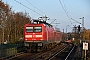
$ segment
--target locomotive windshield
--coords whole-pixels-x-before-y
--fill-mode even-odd
[[[26,32],[33,32],[33,27],[26,27]]]
[[[34,27],[34,32],[41,32],[42,31],[42,27]]]
[[[38,27],[26,27],[26,32],[42,32],[42,27],[40,26],[36,26]]]

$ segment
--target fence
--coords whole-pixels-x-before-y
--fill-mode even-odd
[[[22,42],[17,42],[19,43],[11,44],[4,44],[0,45],[0,58],[11,56],[23,51],[24,51],[24,47],[23,49],[24,43]]]

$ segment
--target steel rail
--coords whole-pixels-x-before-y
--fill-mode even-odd
[[[63,48],[65,49],[62,49],[54,54],[54,55],[47,59],[50,60],[52,59],[59,54],[61,52],[67,48],[69,46],[65,47]]]
[[[74,49],[75,48],[75,44],[74,46],[71,50],[70,52],[65,59],[66,60],[67,60],[70,55]]]

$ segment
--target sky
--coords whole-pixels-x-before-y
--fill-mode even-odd
[[[59,27],[62,32],[64,28],[65,33],[66,31],[66,27],[68,32],[71,31],[72,31],[72,27],[80,25],[81,27],[83,26],[75,21],[77,21],[81,23],[82,23],[82,19],[78,19],[84,17],[84,26],[86,29],[90,29],[90,0],[6,0],[2,0],[3,2],[9,4],[11,6],[13,11],[18,12],[23,12],[27,11],[25,12],[29,13],[30,17],[33,19],[37,19],[42,16],[46,16],[45,15],[51,19],[46,22],[52,23],[50,22],[55,21],[51,24],[58,27],[58,29]],[[22,5],[21,4],[17,3],[20,2],[20,3],[24,4]],[[56,23],[61,23],[59,24],[54,24]],[[29,8],[24,7],[26,6],[28,7]],[[75,20],[70,19],[72,18]],[[18,1],[18,2],[15,2],[17,1]],[[23,5],[25,5],[25,6],[23,6]]]

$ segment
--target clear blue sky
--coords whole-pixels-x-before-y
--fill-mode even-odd
[[[4,3],[8,3],[9,5],[12,6],[12,10],[16,12],[25,12],[25,11],[28,12],[30,16],[33,18],[37,18],[41,16],[39,14],[41,14],[41,15],[47,15],[49,18],[51,18],[51,19],[58,19],[54,23],[59,22],[60,24],[58,24],[58,26],[62,32],[62,29],[66,29],[66,27],[68,28],[68,31],[71,31],[72,30],[72,28],[70,28],[70,27],[73,27],[73,25],[80,25],[77,23],[75,21],[71,20],[71,22],[70,21],[66,15],[60,3],[59,0],[16,0],[20,2],[31,9],[39,13],[39,14],[36,13],[28,9],[25,7],[21,5],[13,0],[2,0]],[[78,21],[78,22],[82,23],[82,20],[80,19],[78,19],[84,17],[84,25],[86,29],[90,29],[90,0],[60,0],[62,3],[64,7],[65,4],[66,8],[70,17]],[[67,27],[67,25],[70,25],[70,27]],[[49,21],[48,22],[51,22],[52,20]],[[65,2],[63,3],[63,1]],[[41,10],[40,12],[39,10]],[[52,24],[55,25],[55,24]],[[27,2],[27,1],[29,1]],[[32,3],[30,4],[30,3]],[[31,4],[33,4],[31,5]],[[34,5],[32,6],[32,5]],[[38,10],[38,9],[40,9]],[[41,11],[43,11],[41,12]],[[71,23],[73,23],[71,24]],[[35,6],[35,7],[34,7]],[[43,12],[43,13],[42,13]],[[81,26],[82,26],[82,25]]]

